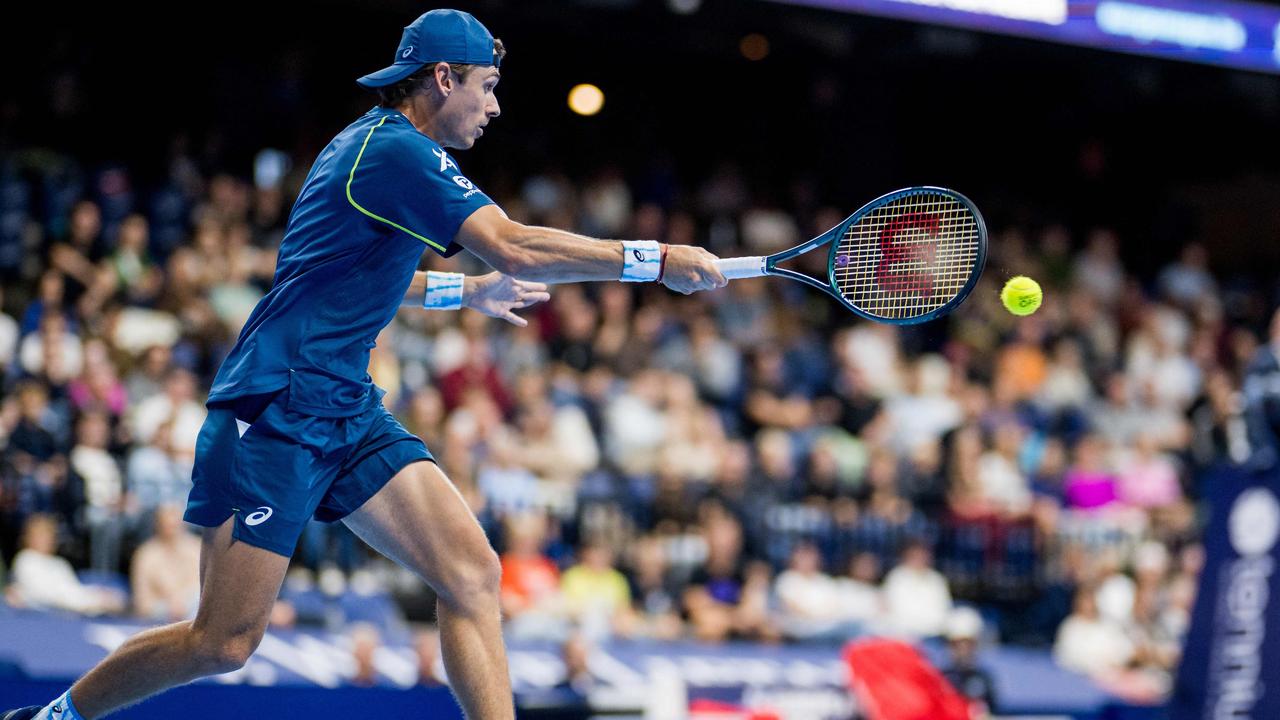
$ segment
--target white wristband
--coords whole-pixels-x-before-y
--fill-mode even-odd
[[[430,310],[456,310],[461,308],[463,297],[464,274],[433,271],[428,271],[426,289],[424,297],[423,308]]]
[[[661,247],[657,241],[650,240],[646,241],[623,241],[624,263],[620,280],[626,282],[645,282],[658,280],[661,269]]]

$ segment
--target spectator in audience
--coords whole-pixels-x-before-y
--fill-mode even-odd
[[[605,409],[605,447],[608,458],[626,474],[632,476],[645,474],[655,469],[660,445],[666,436],[667,420],[663,404],[663,374],[657,370],[644,370],[631,378],[624,391],[611,400]]]
[[[373,625],[366,623],[357,623],[349,630],[348,637],[351,645],[352,673],[348,680],[350,684],[362,687],[372,687],[379,683],[379,673],[377,668],[376,657],[382,645],[381,635]]]
[[[599,683],[589,668],[590,647],[587,640],[583,635],[575,633],[562,642],[560,648],[560,657],[564,670],[564,675],[553,689],[554,705],[557,709],[557,717],[563,717],[567,720],[587,719],[590,715],[590,696]]]
[[[1093,384],[1088,375],[1084,354],[1078,339],[1067,337],[1059,340],[1054,346],[1053,356],[1044,381],[1037,395],[1038,401],[1049,411],[1059,413],[1079,411],[1091,405],[1094,399]]]
[[[1176,669],[1183,638],[1176,628],[1170,626],[1161,612],[1160,586],[1140,585],[1135,596],[1131,621],[1125,629],[1135,648],[1134,661],[1139,669],[1146,672],[1151,679],[1167,687],[1172,683],[1171,673]]]
[[[1123,445],[1130,443],[1137,434],[1150,429],[1144,425],[1144,418],[1137,399],[1137,394],[1131,382],[1123,373],[1113,372],[1104,381],[1104,398],[1089,410],[1092,429],[1097,435],[1107,438],[1115,443]]]
[[[1063,482],[1066,501],[1068,506],[1074,509],[1089,511],[1105,508],[1117,500],[1116,478],[1107,460],[1107,442],[1102,436],[1091,434],[1085,436],[1078,441],[1074,450],[1074,461],[1065,474]]]
[[[16,355],[19,338],[19,326],[16,320],[4,311],[4,288],[0,285],[0,380],[6,380],[10,372],[10,368]]]
[[[541,397],[520,409],[517,419],[521,463],[536,475],[549,493],[573,493],[582,475],[599,465],[599,451],[586,416],[578,406],[570,405],[558,408],[549,400]]]
[[[822,571],[822,557],[818,548],[810,542],[800,542],[792,551],[788,568],[777,576],[774,587],[779,606],[781,631],[788,637],[801,640],[837,637],[842,634],[842,623],[848,611],[839,604],[839,589],[835,580]]]
[[[865,630],[874,630],[882,620],[885,611],[880,586],[880,562],[878,556],[871,552],[862,551],[855,554],[848,560],[847,574],[836,580],[838,601],[846,619],[861,626]]]
[[[447,684],[444,678],[444,668],[441,650],[439,631],[433,627],[428,627],[416,633],[414,637],[414,649],[417,660],[418,671],[416,684],[425,687],[442,687]]]
[[[65,276],[59,270],[50,268],[43,271],[38,281],[35,297],[26,307],[25,311],[22,315],[19,327],[19,335],[24,338],[38,330],[44,317],[51,314],[63,315],[71,322],[72,316],[65,300]]]
[[[89,531],[91,567],[96,570],[114,573],[120,570],[120,556],[124,530],[123,508],[124,504],[123,478],[118,462],[107,450],[110,430],[107,416],[100,412],[85,412],[76,424],[76,443],[69,456],[71,471],[83,481],[87,503],[84,510]]]
[[[623,634],[661,639],[677,639],[684,629],[679,613],[679,589],[669,572],[666,550],[661,536],[645,535],[631,545],[629,582],[632,601],[632,611],[629,615],[627,625]]]
[[[1078,255],[1074,264],[1073,281],[1081,288],[1100,300],[1108,308],[1119,298],[1125,279],[1125,273],[1119,259],[1118,240],[1114,232],[1104,228],[1096,228],[1090,232],[1084,252]]]
[[[431,447],[442,447],[446,412],[440,393],[435,387],[428,385],[416,390],[408,401],[408,408],[402,420],[407,430],[422,439]]]
[[[956,690],[970,701],[970,706],[975,717],[987,717],[996,707],[996,692],[994,676],[980,664],[977,652],[983,629],[983,621],[978,612],[971,607],[957,607],[950,612],[946,622],[945,634],[949,653],[949,663],[942,668],[942,673]]]
[[[95,283],[95,264],[101,257],[105,248],[101,242],[102,222],[101,210],[98,205],[88,200],[81,200],[72,208],[68,226],[70,231],[64,241],[52,244],[49,256],[51,265],[66,275],[71,282],[70,294],[73,301],[78,298]]]
[[[117,234],[116,247],[104,262],[111,272],[113,291],[120,292],[130,304],[149,305],[155,300],[162,287],[163,276],[148,252],[149,234],[149,224],[145,216],[138,214],[131,214],[122,221]]]
[[[580,549],[578,563],[566,570],[561,580],[561,590],[570,616],[583,627],[585,633],[593,637],[603,637],[610,634],[621,616],[628,612],[630,605],[630,591],[625,576],[615,568],[613,551],[602,540],[590,539]]]
[[[884,405],[890,427],[890,441],[895,451],[904,456],[920,443],[935,441],[962,421],[962,409],[959,403],[951,394],[951,370],[944,359],[935,355],[925,355],[917,361],[908,376],[907,392],[890,398]]]
[[[503,424],[487,437],[487,455],[477,469],[475,476],[478,488],[484,495],[487,501],[501,514],[513,514],[526,511],[543,504],[538,479],[523,462],[523,455],[516,432]],[[490,400],[477,393],[475,402],[488,405]]]
[[[149,442],[139,445],[128,456],[125,473],[127,484],[126,510],[130,524],[136,529],[147,524],[155,510],[164,505],[184,506],[192,485],[193,456],[175,451],[171,441],[173,422],[165,421],[157,427]]]
[[[131,372],[125,377],[126,396],[134,402],[160,394],[163,390],[165,379],[172,367],[172,349],[164,345],[152,345],[144,350]]]
[[[83,365],[83,350],[80,338],[69,328],[66,317],[59,313],[43,313],[40,318],[38,331],[25,336],[19,347],[19,358],[21,369],[28,375],[44,378],[49,382],[61,386],[81,372]]]
[[[81,412],[94,411],[107,414],[114,426],[124,414],[127,408],[128,396],[125,387],[118,379],[115,367],[110,358],[108,345],[100,339],[92,339],[85,342],[83,347],[84,353],[83,369],[79,377],[71,381],[67,388],[68,396],[74,409]]]
[[[206,411],[196,400],[195,377],[189,370],[174,368],[169,371],[165,381],[163,393],[140,400],[132,416],[132,432],[138,442],[150,443],[158,429],[167,421],[171,424],[169,442],[176,452],[193,455],[199,430],[205,419]]]
[[[173,505],[162,505],[153,515],[154,535],[138,548],[133,557],[130,573],[134,614],[148,619],[172,622],[193,616],[198,604],[200,589],[199,561],[201,541],[187,530],[182,521],[180,508]]]
[[[1077,590],[1073,612],[1059,628],[1053,651],[1056,662],[1066,669],[1097,677],[1126,667],[1134,659],[1135,647],[1120,625],[1100,615],[1096,598],[1097,587],[1093,585],[1084,585]]]
[[[1005,421],[996,428],[994,434],[994,447],[980,457],[977,472],[981,490],[981,498],[986,506],[999,516],[1013,518],[1024,516],[1031,508],[1031,496],[1029,484],[1020,466],[1020,454],[1025,433],[1020,425],[1012,421]]]
[[[1172,507],[1181,501],[1182,493],[1177,466],[1169,456],[1160,450],[1155,437],[1148,433],[1142,433],[1137,436],[1134,447],[1121,458],[1116,482],[1118,498],[1128,506],[1153,511]]]
[[[1165,298],[1183,307],[1191,308],[1194,303],[1203,299],[1217,296],[1217,284],[1208,269],[1208,255],[1205,247],[1201,243],[1191,242],[1183,247],[1177,261],[1166,266],[1160,272],[1157,278],[1157,285]]]
[[[10,603],[24,608],[65,610],[86,615],[100,615],[120,612],[124,606],[123,599],[116,593],[108,589],[82,584],[68,561],[56,554],[58,528],[55,519],[45,515],[32,515],[25,524],[23,548],[14,559],[12,577],[7,596]]]
[[[502,575],[500,599],[509,630],[514,636],[557,636],[563,633],[564,602],[560,590],[560,576],[557,566],[541,551],[548,518],[541,512],[529,511],[522,514],[508,516],[505,525],[506,550],[501,556]]]
[[[767,615],[768,566],[747,563],[742,556],[742,528],[737,519],[721,509],[708,512],[704,521],[703,536],[707,550],[706,562],[695,569],[683,595],[684,606],[696,638],[707,641],[722,641],[732,637],[757,639],[775,636],[776,632]]]
[[[16,403],[7,404],[5,416],[9,451],[21,453],[37,461],[47,461],[64,448],[65,436],[60,430],[65,418],[50,406],[48,389],[40,381],[26,380],[19,383],[15,389]]]
[[[951,594],[945,577],[932,567],[931,553],[927,545],[919,540],[910,540],[902,548],[900,564],[889,572],[884,581],[883,592],[890,625],[899,632],[916,637],[940,636],[945,628],[945,623],[952,606]]]

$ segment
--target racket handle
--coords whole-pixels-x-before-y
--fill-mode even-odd
[[[748,256],[746,257],[726,258],[716,259],[715,264],[725,277],[730,280],[757,277],[765,275],[765,256]]]

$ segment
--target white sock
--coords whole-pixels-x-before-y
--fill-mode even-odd
[[[43,708],[33,720],[84,720],[72,702],[69,690]]]

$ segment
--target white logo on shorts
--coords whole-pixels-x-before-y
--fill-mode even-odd
[[[256,526],[261,524],[270,518],[273,513],[273,508],[262,506],[255,512],[249,515],[245,519],[245,523],[250,526]]]

